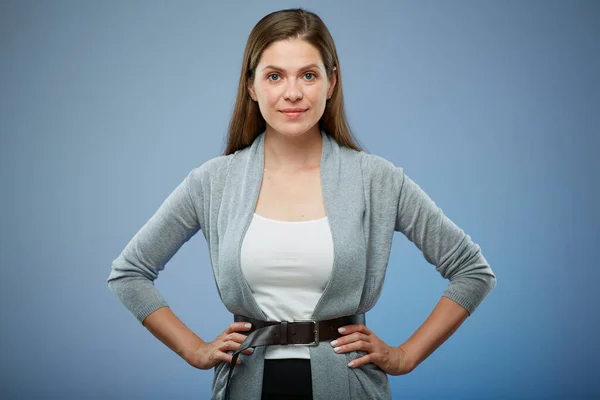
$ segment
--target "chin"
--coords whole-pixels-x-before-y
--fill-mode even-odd
[[[315,123],[309,124],[299,123],[301,124],[289,123],[279,123],[270,125],[273,130],[284,136],[291,137],[296,137],[304,135],[308,132],[315,126],[316,122]]]
[[[301,136],[308,132],[308,130],[307,129],[299,128],[294,129],[294,128],[283,128],[279,130],[277,130],[281,135],[291,137],[296,137]]]

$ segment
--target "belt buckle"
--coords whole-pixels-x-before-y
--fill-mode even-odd
[[[313,324],[314,341],[311,342],[307,344],[294,344],[292,345],[301,346],[310,346],[315,347],[319,345],[319,326],[318,321],[313,320],[309,319],[300,319],[292,321],[295,322],[308,322]]]

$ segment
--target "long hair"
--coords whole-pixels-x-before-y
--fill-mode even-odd
[[[332,36],[323,21],[315,14],[300,8],[276,11],[267,15],[258,22],[250,33],[245,49],[236,100],[228,131],[227,144],[224,154],[228,155],[251,145],[258,135],[266,129],[266,122],[261,113],[257,103],[251,100],[248,90],[248,84],[252,82],[255,76],[255,71],[264,50],[271,44],[277,41],[295,38],[304,40],[311,44],[319,51],[329,80],[337,73],[337,82],[331,97],[327,102],[323,115],[319,121],[319,127],[333,137],[338,144],[359,151],[363,151],[352,134],[344,110],[341,70],[335,45]]]

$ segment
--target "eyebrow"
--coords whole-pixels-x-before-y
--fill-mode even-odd
[[[320,71],[320,67],[317,64],[313,63],[302,67],[298,70],[304,70],[313,68],[314,69],[319,69]],[[283,68],[272,65],[268,65],[264,67],[263,70],[271,69],[279,71],[285,71]]]

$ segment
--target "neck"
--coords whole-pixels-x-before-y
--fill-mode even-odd
[[[294,137],[285,136],[271,129],[267,129],[265,133],[264,150],[264,168],[267,170],[276,170],[284,172],[293,172],[301,170],[318,168],[320,164],[322,149],[322,135],[317,124],[314,128],[301,135]]]

